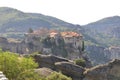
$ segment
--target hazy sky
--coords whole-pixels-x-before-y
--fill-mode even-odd
[[[41,13],[46,15],[53,16],[68,22],[76,24],[82,24],[80,25],[86,24],[92,22],[93,22],[102,18],[110,16],[120,15],[120,0],[0,0],[0,7],[10,7],[15,8],[22,11],[26,12]]]

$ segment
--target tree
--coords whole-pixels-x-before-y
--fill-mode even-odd
[[[17,55],[13,54],[10,55],[10,52],[4,52],[0,51],[0,71],[4,71],[3,72],[7,77],[8,78],[11,80],[12,79],[18,76],[16,75],[19,74],[20,70],[17,68],[19,67],[18,64],[19,63],[17,57]]]
[[[72,80],[72,79],[60,73],[54,72],[45,79],[47,80]]]
[[[33,58],[29,58],[21,57],[17,54],[9,52],[3,52],[1,49],[0,52],[0,71],[2,71],[6,76],[9,80],[17,80],[17,76],[18,78],[22,72],[23,73],[25,71],[31,70],[35,69],[38,65],[38,64],[34,62]]]
[[[82,41],[82,50],[83,52],[85,48],[84,45],[84,41]]]
[[[28,70],[23,72],[17,77],[17,79],[15,80],[42,80],[41,77],[32,70]],[[45,80],[45,79],[44,78],[44,80]]]
[[[33,29],[31,28],[29,28],[28,31],[28,33],[33,33]]]
[[[85,61],[84,59],[80,58],[81,59],[76,59],[75,62],[75,64],[80,66],[85,67],[86,66]]]

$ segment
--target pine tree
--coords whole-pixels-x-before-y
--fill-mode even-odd
[[[31,28],[29,28],[28,31],[28,33],[33,33],[33,29]]]

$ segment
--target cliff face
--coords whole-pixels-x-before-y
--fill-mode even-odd
[[[112,46],[110,47],[105,49],[105,55],[110,59],[120,59],[120,47],[118,46]]]
[[[9,40],[5,38],[1,37],[0,38],[0,48],[2,48],[5,52],[6,50],[9,51],[22,54],[28,54],[34,52],[36,52],[37,49],[38,52],[43,50],[42,49],[42,48],[39,42],[38,43],[36,39],[35,42],[32,38],[33,42],[31,42],[31,40],[27,42],[27,41],[13,42],[9,42]],[[37,44],[36,45],[36,43],[37,43]]]
[[[0,40],[1,38],[0,44],[2,45],[0,45],[3,50],[8,50],[12,52],[23,54],[27,54],[35,52],[42,52],[44,54],[53,54],[57,56],[65,57],[70,59],[74,59],[82,57],[83,52],[82,49],[82,35],[79,34],[75,32],[69,32],[71,31],[65,32],[64,32],[60,34],[58,32],[54,32],[48,33],[51,31],[47,30],[43,30],[45,31],[39,30],[37,31],[36,31],[32,33],[25,34],[25,39],[23,41],[19,42],[10,42],[6,39],[1,37]]]
[[[103,64],[104,64],[112,60],[113,59],[120,59],[120,47],[118,46],[111,46],[107,48],[101,46],[97,46],[93,45],[94,46],[87,46],[86,49],[88,51],[88,55],[90,59],[93,63],[94,65]],[[90,51],[90,52],[89,53],[89,51]]]
[[[84,74],[85,74],[85,78],[82,80],[120,80],[120,60],[114,59],[116,60],[114,60],[111,62],[107,64],[94,67],[90,69],[85,71]]]
[[[105,48],[101,46],[97,46],[93,45],[94,46],[87,46],[86,49],[88,53],[88,56],[93,63],[95,65],[108,63],[106,62],[110,61],[110,58],[106,56],[111,55],[109,53],[106,55],[106,53]]]

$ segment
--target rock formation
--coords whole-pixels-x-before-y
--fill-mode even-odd
[[[114,59],[116,60],[114,60],[109,63],[104,65],[100,65],[87,70],[84,72],[85,78],[82,80],[120,80],[120,60]]]
[[[71,77],[72,79],[77,80],[82,80],[83,76],[83,72],[86,70],[80,66],[78,66],[72,63],[68,62],[59,62],[55,63],[55,64],[57,71],[60,71],[64,74]]]
[[[36,62],[38,62],[39,67],[46,67],[51,69],[56,70],[55,65],[56,61],[57,62],[67,61],[66,62],[70,61],[64,58],[61,58],[56,56],[50,55],[41,55],[39,54],[34,56]]]
[[[44,68],[41,68],[35,69],[35,72],[38,73],[39,76],[47,77],[48,76],[52,73],[54,72],[54,71],[48,68],[42,67]]]
[[[112,60],[113,59],[120,59],[120,46],[112,46],[110,47],[105,49],[105,53],[106,57]]]
[[[38,55],[34,55],[34,58],[37,63],[38,63],[39,67],[40,68],[44,67],[49,68],[56,71],[60,71],[64,74],[71,77],[75,80],[82,80],[83,76],[84,78],[83,73],[85,70],[83,67],[77,65],[72,61],[68,60],[64,58],[59,57],[51,55],[46,55],[36,54]]]
[[[45,68],[49,68],[55,71],[59,71],[66,75],[70,77],[74,80],[120,80],[120,60],[116,59],[108,63],[103,65],[99,65],[91,68],[84,68],[75,64],[75,63],[66,59],[50,55],[35,55],[34,57],[36,62],[38,62],[40,68],[47,67]]]
[[[1,37],[0,38],[0,47],[4,50],[5,50],[21,54],[29,54],[35,52],[41,52],[45,54],[53,54],[57,56],[66,57],[64,58],[73,59],[71,60],[78,58],[83,57],[81,56],[83,51],[82,50],[83,45],[81,44],[83,44],[82,37],[83,37],[82,34],[79,34],[75,32],[70,31],[64,32],[60,32],[62,33],[58,32],[49,30],[46,31],[46,30],[41,31],[43,30],[38,30],[31,33],[26,33],[25,36],[24,40],[17,42],[19,41],[14,41],[14,39],[11,43],[8,39]]]

